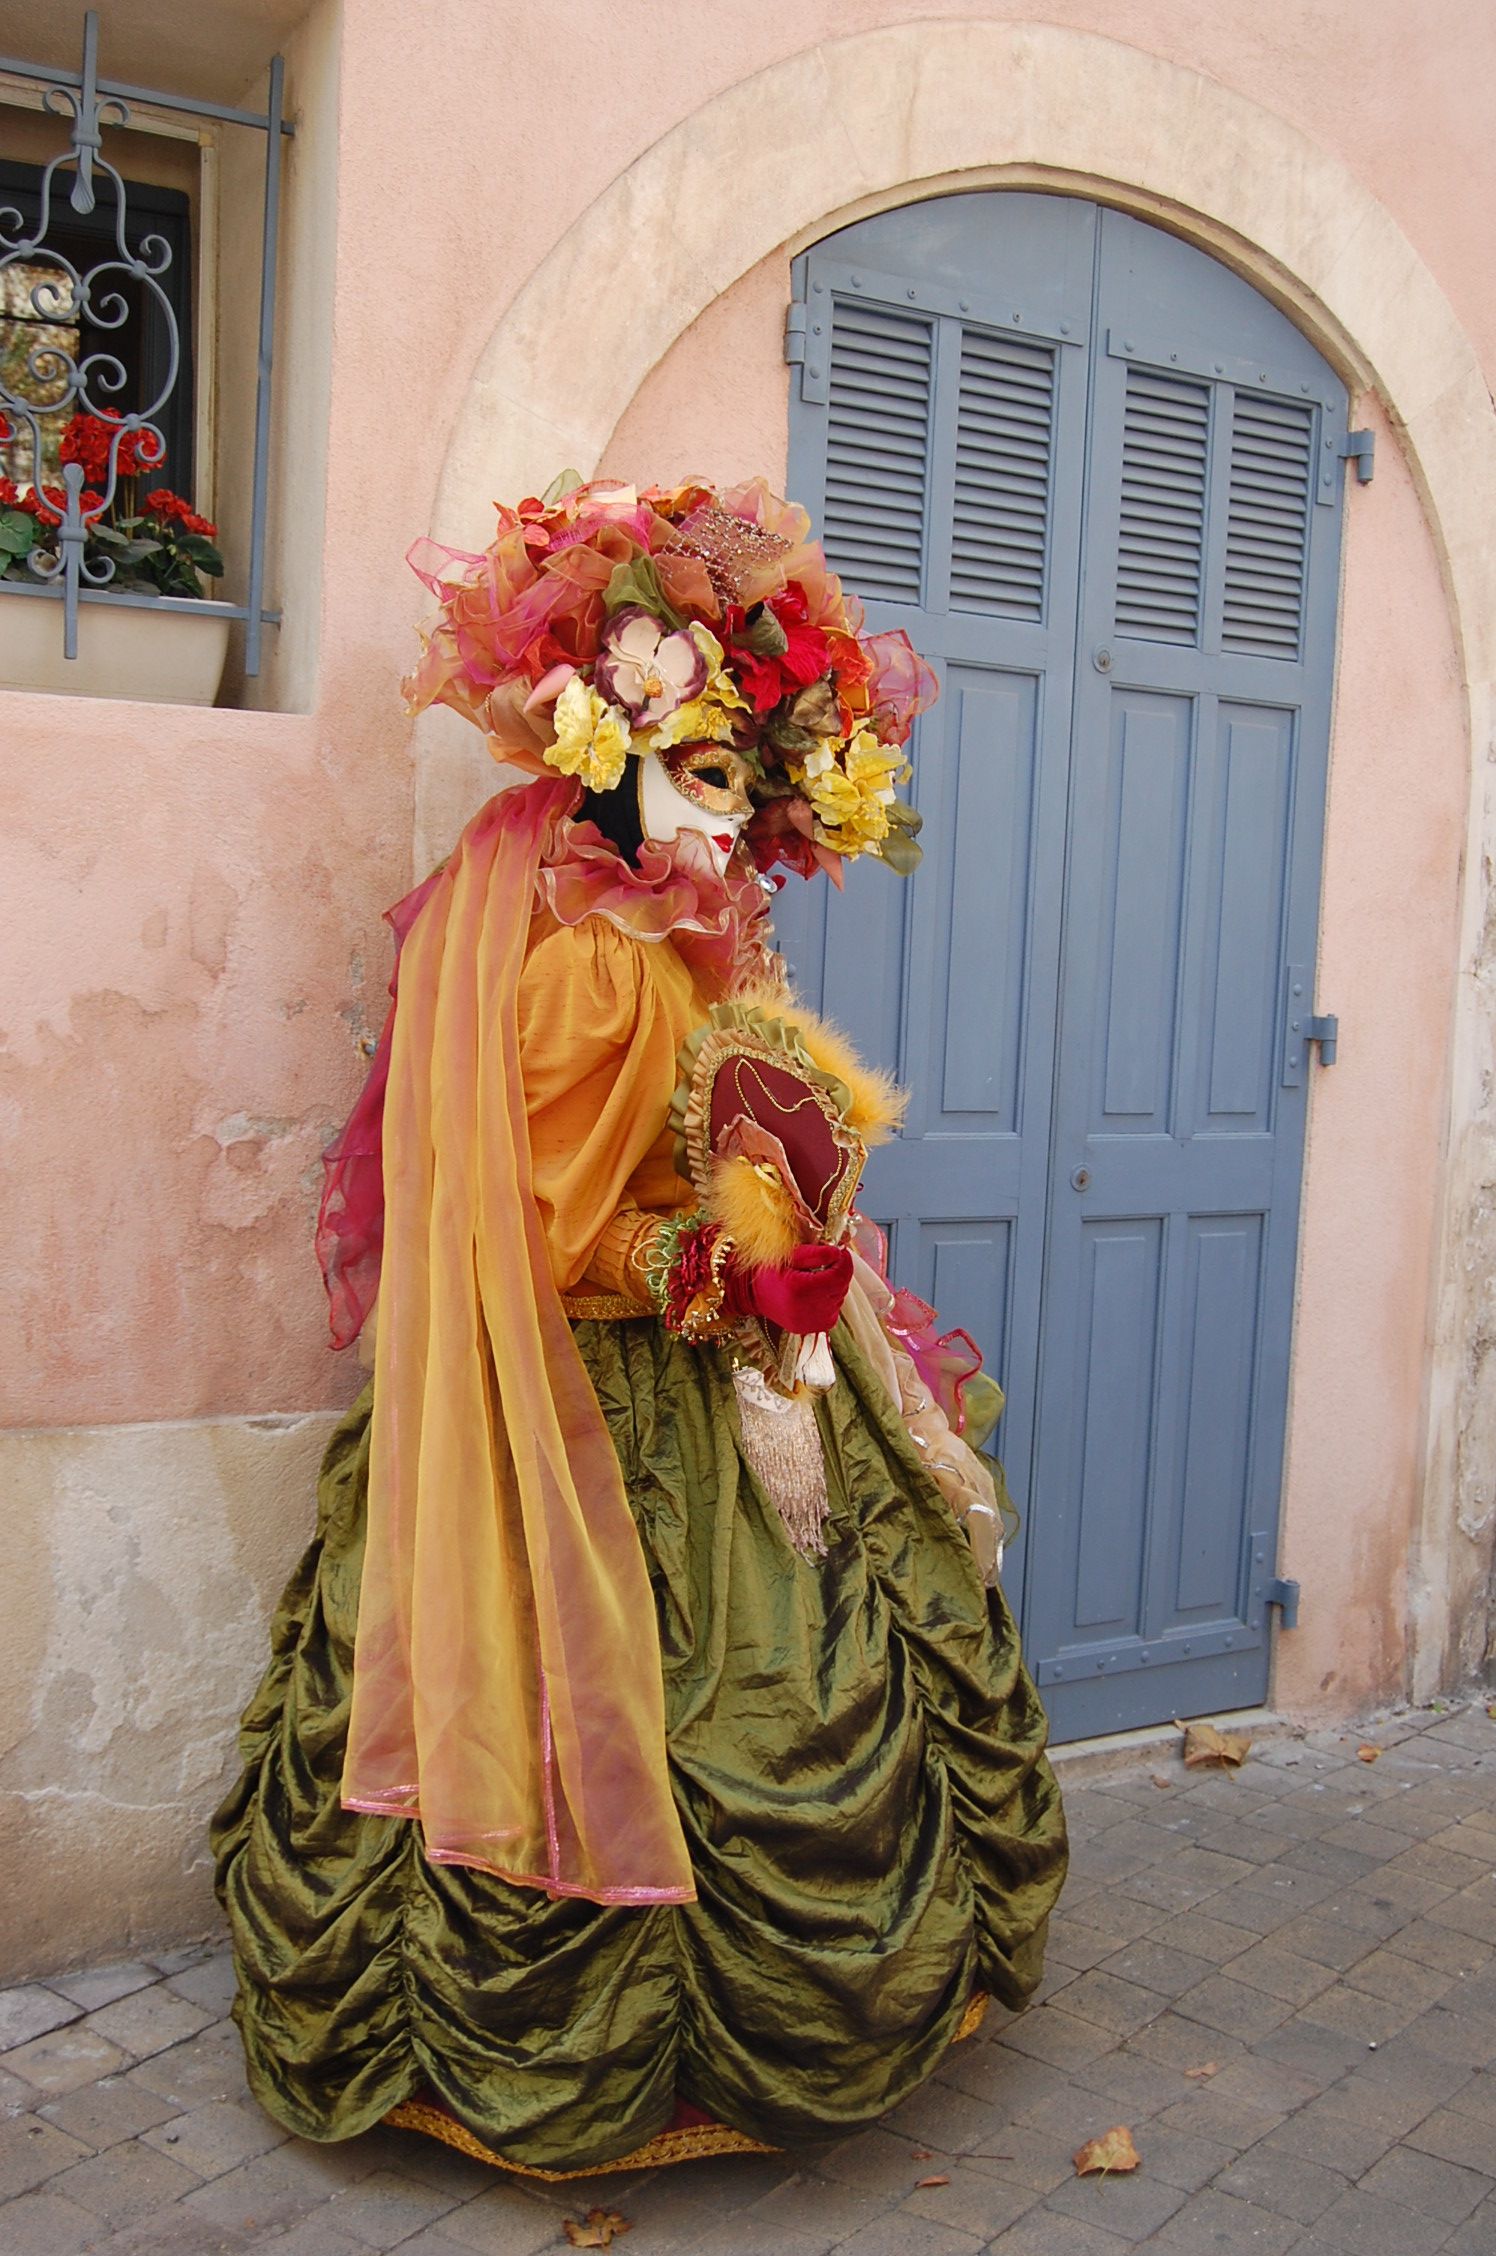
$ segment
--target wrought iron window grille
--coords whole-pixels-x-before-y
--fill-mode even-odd
[[[76,658],[79,603],[98,602],[239,620],[245,624],[244,673],[252,678],[260,668],[263,627],[279,622],[280,612],[265,608],[265,549],[282,147],[295,128],[284,116],[284,58],[271,58],[265,112],[228,107],[98,77],[98,14],[91,9],[84,16],[82,68],[74,73],[0,55],[0,74],[40,87],[44,112],[71,121],[69,143],[41,170],[38,219],[28,234],[24,213],[0,199],[0,271],[41,262],[50,272],[27,292],[31,318],[46,325],[87,323],[93,330],[122,330],[129,317],[128,285],[145,293],[165,342],[154,396],[123,416],[113,404],[126,387],[127,371],[119,355],[103,348],[72,355],[56,342],[41,342],[26,354],[25,374],[33,387],[56,393],[42,405],[0,377],[0,414],[12,430],[27,427],[38,487],[44,451],[42,423],[70,410],[113,418],[105,483],[87,493],[81,464],[63,463],[60,520],[54,527],[57,555],[27,558],[35,581],[0,581],[0,594],[61,601],[66,658]],[[164,282],[174,251],[162,233],[131,231],[128,183],[102,153],[103,128],[131,123],[132,103],[264,132],[266,147],[247,587],[243,604],[108,589],[116,568],[109,556],[86,554],[90,534],[111,506],[119,486],[121,449],[127,443],[145,465],[164,460],[165,443],[159,420],[183,377],[183,359],[177,314]],[[91,214],[100,208],[100,182],[114,203],[113,239],[104,256],[84,267],[49,241],[55,197],[62,193],[75,214]]]

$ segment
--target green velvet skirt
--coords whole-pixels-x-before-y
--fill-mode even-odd
[[[1047,1919],[1065,1873],[1065,1833],[1039,1706],[1003,1596],[983,1589],[962,1532],[843,1328],[834,1341],[841,1378],[820,1409],[831,1507],[824,1558],[800,1557],[740,1457],[734,1390],[722,1351],[687,1347],[653,1322],[584,1322],[576,1333],[616,1446],[655,1592],[673,1782],[699,1894],[688,1906],[600,1907],[426,1861],[416,1823],[343,1811],[339,1802],[364,1530],[369,1430],[368,1392],[334,1433],[320,1481],[318,1529],[275,1615],[270,1668],[242,1721],[243,1776],[213,1822],[219,1890],[232,1930],[239,1980],[237,2015],[256,2097],[291,2132],[319,2141],[358,2135],[409,2096],[432,2095],[501,2158],[538,2169],[602,2168],[666,2128],[680,2099],[739,2131],[781,2147],[850,2132],[893,2106],[936,2066],[976,1990],[1017,2008],[1038,1982]]]

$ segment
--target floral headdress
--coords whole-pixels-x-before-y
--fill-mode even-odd
[[[446,703],[485,730],[496,757],[609,791],[624,778],[630,757],[696,742],[729,745],[748,761],[755,812],[743,835],[761,872],[780,861],[808,876],[823,866],[839,884],[844,859],[870,853],[904,875],[918,863],[918,814],[894,795],[911,771],[903,750],[915,718],[934,702],[938,684],[902,631],[864,634],[862,607],[829,570],[804,510],[773,495],[760,478],[723,492],[696,481],[669,491],[598,480],[584,485],[568,472],[541,498],[499,508],[496,540],[479,556],[418,541],[409,560],[442,606],[404,688],[411,712]]]

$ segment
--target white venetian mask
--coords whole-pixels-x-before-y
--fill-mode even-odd
[[[753,812],[747,786],[752,771],[747,761],[731,747],[705,742],[670,747],[663,754],[650,751],[640,759],[638,781],[640,816],[645,838],[667,844],[683,831],[696,831],[705,839],[719,875],[724,873],[741,830]]]

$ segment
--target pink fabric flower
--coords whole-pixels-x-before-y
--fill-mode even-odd
[[[647,728],[661,721],[705,688],[707,677],[707,662],[695,639],[685,630],[666,632],[658,619],[642,606],[625,606],[612,617],[604,633],[594,675],[596,690],[610,703],[623,707],[637,726]]]

